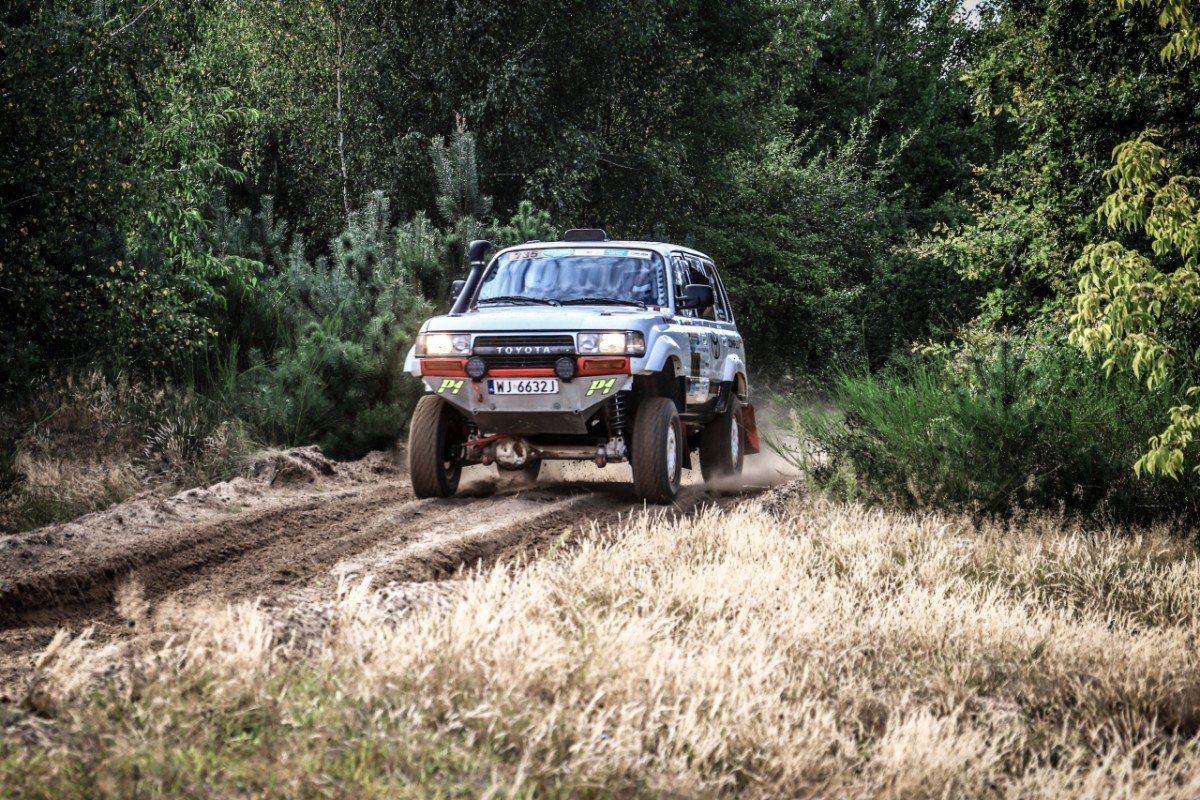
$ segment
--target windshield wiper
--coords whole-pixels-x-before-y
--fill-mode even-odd
[[[476,304],[493,303],[515,303],[524,302],[557,306],[561,305],[558,300],[518,295],[505,295],[503,296],[491,297],[479,300]]]
[[[644,302],[625,299],[606,297],[592,297],[581,297],[561,300],[561,304],[606,304],[630,306],[645,309],[646,305]]]

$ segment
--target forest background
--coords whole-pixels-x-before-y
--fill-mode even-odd
[[[682,241],[715,256],[729,285],[759,390],[787,400],[801,446],[792,452],[814,480],[840,496],[992,514],[1042,508],[1144,521],[1197,511],[1193,408],[1198,365],[1200,78],[1191,66],[1200,49],[1189,0],[999,0],[964,9],[957,0],[665,0],[660,2],[325,0],[7,0],[0,8],[0,492],[7,527],[32,527],[125,496],[149,480],[194,481],[220,476],[252,445],[319,443],[331,456],[353,457],[401,438],[420,386],[401,370],[416,325],[446,304],[449,281],[463,273],[466,242],[557,238],[565,227],[604,227],[613,237]],[[131,453],[127,468],[95,467],[84,491],[64,495],[62,473],[36,468],[84,453],[98,465],[115,451]]]

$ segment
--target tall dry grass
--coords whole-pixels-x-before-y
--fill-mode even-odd
[[[123,376],[109,377],[97,370],[46,378],[33,387],[18,408],[0,409],[0,533],[31,529],[110,506],[148,488],[191,486],[231,474],[254,447],[244,430],[220,408],[186,388],[167,384],[149,387]]]
[[[147,608],[130,589],[120,603],[147,635],[131,644],[99,648],[87,636],[62,636],[47,650],[28,703],[55,721],[56,736],[31,759],[10,738],[0,761],[0,791],[19,796],[382,796],[960,797],[1185,798],[1200,796],[1199,562],[1192,545],[1168,534],[1081,530],[1048,519],[1016,529],[980,527],[957,517],[902,515],[816,501],[771,514],[755,503],[678,520],[649,511],[550,559],[495,569],[440,586],[343,584],[336,600],[273,610],[254,603],[202,609]]]

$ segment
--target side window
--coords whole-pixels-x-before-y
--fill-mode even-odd
[[[711,308],[705,309],[700,313],[703,318],[723,322],[731,322],[732,318],[727,299],[713,262],[689,256],[688,260],[690,277],[688,282],[709,285],[713,289],[714,304]]]
[[[676,300],[683,297],[684,291],[687,284],[693,282],[690,278],[690,271],[688,261],[681,255],[676,254],[671,257],[671,274],[674,287],[674,293]],[[676,314],[692,317],[697,316],[696,309],[677,309]]]
[[[729,303],[728,296],[714,264],[710,262],[703,262],[709,274],[714,293],[715,303],[714,308],[716,319],[725,322],[733,322],[732,308]]]

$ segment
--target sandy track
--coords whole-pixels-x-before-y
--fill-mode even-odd
[[[36,656],[58,629],[95,626],[100,637],[127,636],[128,626],[114,610],[114,593],[127,582],[139,582],[146,600],[223,601],[260,597],[272,604],[288,604],[290,595],[331,589],[341,577],[373,575],[376,584],[450,580],[465,569],[540,556],[545,550],[641,509],[628,482],[627,466],[598,471],[586,465],[550,466],[535,487],[522,486],[479,466],[467,471],[458,497],[442,500],[417,500],[397,455],[375,454],[349,465],[329,461],[312,448],[266,456],[246,477],[169,497],[147,495],[77,521],[0,539],[0,697],[17,697]],[[736,503],[790,476],[779,461],[759,456],[745,482],[715,490],[690,477],[671,513],[689,514],[706,505]]]

